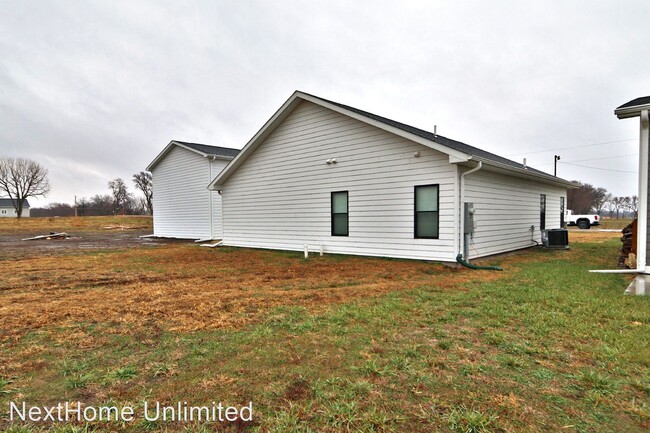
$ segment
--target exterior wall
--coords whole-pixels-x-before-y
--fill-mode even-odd
[[[215,191],[208,191],[211,202],[211,220],[212,232],[210,237],[213,239],[223,239],[223,225],[222,202],[222,196]],[[225,167],[231,160],[210,160],[209,174],[208,176],[209,181],[203,185],[203,188],[207,188],[207,186]]]
[[[164,237],[195,239],[220,238],[222,233],[221,214],[221,197],[215,192],[207,191],[207,185],[226,165],[227,161],[216,160],[211,162],[197,153],[175,146],[152,170],[153,181],[154,235]]]
[[[470,249],[470,258],[476,258],[536,245],[531,238],[541,243],[540,220],[540,194],[546,194],[546,229],[560,228],[560,197],[567,197],[566,189],[536,182],[529,180],[487,171],[484,169],[466,177],[465,194],[465,202],[474,202],[474,211],[475,231]],[[530,230],[531,224],[535,226],[534,234]]]
[[[4,218],[2,217],[9,218],[13,218],[17,217],[16,210],[12,207],[0,207],[0,218]],[[23,208],[22,215],[22,217],[30,217],[30,208]]]
[[[322,243],[325,252],[447,261],[454,261],[456,253],[458,209],[457,166],[448,163],[448,156],[348,117],[307,102],[302,102],[232,175],[223,186],[224,245],[301,251],[307,243],[311,251],[318,251]],[[414,185],[439,184],[439,239],[414,239]],[[349,237],[331,236],[330,192],[349,190]],[[325,164],[329,158],[337,158],[337,164]],[[415,157],[414,152],[420,152],[420,157]]]

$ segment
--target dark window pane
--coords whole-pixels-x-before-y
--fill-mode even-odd
[[[342,214],[333,214],[332,217],[333,221],[332,230],[332,235],[339,236],[348,236],[348,213]]]
[[[416,237],[438,237],[439,231],[439,223],[438,212],[416,212]]]

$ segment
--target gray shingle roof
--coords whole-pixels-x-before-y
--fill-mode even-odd
[[[239,153],[239,149],[228,148],[197,143],[184,142],[177,140],[172,140],[175,142],[186,146],[194,149],[205,154],[233,158]]]
[[[458,141],[396,121],[371,113],[349,106],[322,98],[314,95],[309,95],[313,97],[356,113],[374,120],[410,133],[463,153],[483,159],[519,169],[526,169],[531,172],[541,174],[550,175],[547,173],[522,164]]]
[[[646,96],[644,97],[640,97],[626,103],[618,107],[617,110],[619,109],[632,107],[637,106],[650,104],[650,96]]]
[[[0,207],[7,208],[12,208],[14,207],[13,200],[8,198],[0,198]],[[31,207],[26,199],[23,204],[23,207],[26,208]]]

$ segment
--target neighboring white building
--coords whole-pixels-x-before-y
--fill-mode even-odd
[[[465,212],[461,202],[473,203],[474,232],[469,247],[469,257],[474,258],[529,247],[541,240],[540,228],[559,228],[567,190],[573,183],[459,142],[354,108],[296,91],[217,177],[209,184],[212,190],[221,192],[223,201],[223,245],[301,251],[307,244],[310,251],[337,253],[444,261],[454,261],[464,245],[463,229]]]
[[[0,198],[0,217],[17,217],[17,214],[13,204],[13,200],[8,198]],[[30,217],[30,206],[27,200],[25,200],[23,206],[22,217]]]
[[[238,149],[233,149],[194,143],[189,143],[173,140],[165,148],[146,168],[152,173],[153,183],[153,219],[155,236],[164,237],[192,239],[221,239],[222,233],[221,198],[218,193],[208,190],[207,185],[238,153]]]

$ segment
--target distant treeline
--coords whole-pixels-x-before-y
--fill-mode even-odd
[[[77,200],[77,216],[84,216],[128,215],[144,215],[148,214],[146,204],[142,198],[135,197],[129,197],[128,199],[116,206],[114,198],[108,195],[95,195],[89,199],[83,198]],[[75,206],[70,204],[54,202],[47,205],[41,208],[30,208],[30,217],[72,216],[75,216]]]
[[[152,178],[151,174],[144,171],[133,175],[133,182],[137,188],[145,196],[136,196],[130,193],[124,180],[119,177],[107,183],[112,194],[95,195],[88,199],[83,197],[77,200],[74,205],[63,203],[51,203],[42,208],[32,208],[29,214],[33,217],[68,216],[75,216],[75,209],[77,216],[135,215],[151,215],[153,211],[152,201],[153,197]]]

